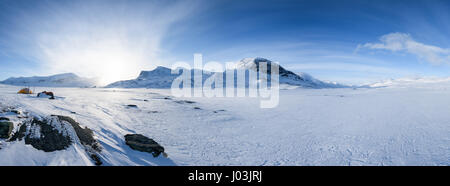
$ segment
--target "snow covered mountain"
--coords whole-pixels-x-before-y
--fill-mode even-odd
[[[13,77],[0,82],[0,84],[3,84],[19,86],[27,86],[50,87],[91,87],[96,85],[95,80],[95,79],[82,78],[72,73],[64,73],[66,74],[61,74],[49,76],[43,76],[23,77],[19,77],[17,78]]]
[[[392,87],[425,87],[438,86],[436,87],[449,86],[450,84],[450,77],[445,78],[433,77],[417,77],[415,78],[407,78],[391,79],[374,83],[368,84],[361,86],[362,87],[371,88]]]
[[[151,71],[141,71],[140,75],[135,79],[131,80],[128,80],[120,81],[110,84],[105,87],[109,88],[170,88],[172,84],[172,81],[177,78],[181,74],[173,74],[171,73],[171,69],[165,67],[159,66],[158,67]],[[204,70],[203,74],[203,78],[204,80],[210,76],[212,74],[209,72],[205,72]],[[192,75],[194,71],[195,70],[191,70]]]
[[[262,58],[245,58],[236,64],[235,69],[238,70],[243,70],[247,71],[251,70],[259,72],[259,62],[267,62],[268,66],[268,69],[270,69],[270,65],[278,65],[279,67],[280,80],[280,84],[284,84],[303,87],[308,88],[337,88],[346,87],[346,86],[335,83],[324,82],[316,79],[309,75],[305,73],[296,74],[284,68],[275,63],[273,63],[269,60]],[[179,76],[179,74],[171,74],[171,69],[164,67],[159,66],[155,69],[151,71],[142,71],[138,77],[138,78],[131,80],[119,81],[106,86],[108,88],[170,88],[173,80]],[[214,73],[206,71],[203,71],[203,81],[210,77]],[[198,72],[200,70],[191,70],[192,75],[194,71]],[[272,74],[269,70],[268,75]],[[195,74],[201,74],[200,72]]]
[[[303,87],[308,88],[342,88],[348,86],[343,85],[333,82],[325,82],[314,78],[310,75],[302,72],[298,74],[294,73],[291,71],[287,70],[278,64],[264,58],[256,57],[258,58],[246,58],[242,60],[236,64],[236,69],[241,70],[251,70],[259,72],[259,63],[267,63],[268,74],[271,75],[271,71],[270,70],[272,65],[279,67],[279,84],[285,84]]]
[[[108,88],[138,88],[142,87],[153,88],[169,88],[171,84],[171,82],[179,75],[175,74],[171,74],[171,69],[163,67],[158,67],[152,71],[141,71],[141,72],[137,78],[132,80],[126,80],[115,82],[106,86]]]

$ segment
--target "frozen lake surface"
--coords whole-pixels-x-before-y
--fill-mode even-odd
[[[83,125],[91,128],[104,148],[100,155],[105,165],[450,165],[450,86],[442,83],[436,84],[397,86],[383,88],[303,89],[281,90],[279,107],[269,109],[261,109],[257,98],[176,98],[171,96],[169,89],[129,89],[35,88],[37,92],[46,90],[55,92],[56,100],[37,98],[33,95],[20,95],[16,94],[20,87],[0,85],[0,106],[13,106],[37,116],[44,116],[53,114],[70,116]],[[47,153],[35,149],[21,141],[17,142],[2,142],[0,152],[0,165],[93,165],[90,161],[86,160],[84,152],[72,147],[66,150]],[[170,158],[154,158],[149,154],[131,150],[124,142],[123,136],[130,133],[140,133],[153,139],[163,146]],[[137,105],[137,108],[126,107],[131,104]]]

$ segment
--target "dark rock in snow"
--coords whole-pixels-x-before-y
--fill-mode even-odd
[[[68,135],[61,132],[53,126],[51,125],[49,120],[46,119],[42,120],[35,118],[21,126],[18,132],[15,133],[11,140],[12,141],[25,139],[25,144],[29,144],[38,150],[42,150],[46,152],[51,152],[59,150],[63,150],[69,147],[72,143],[72,141]]]
[[[179,100],[174,102],[177,102],[175,103],[184,104],[185,103],[190,104],[197,103],[193,101],[183,100]]]
[[[13,109],[9,111],[13,113],[14,113],[19,115],[23,113],[22,112],[18,110]]]
[[[213,111],[215,113],[222,112],[226,111],[222,109],[221,110],[217,110]]]
[[[90,156],[91,158],[94,162],[96,166],[99,166],[103,164],[103,163],[97,154],[91,154]]]
[[[101,146],[100,145],[94,137],[93,131],[90,129],[86,127],[84,128],[81,127],[80,124],[71,118],[66,116],[54,115],[52,115],[58,117],[59,120],[68,122],[74,129],[76,133],[76,134],[80,141],[82,145],[91,147],[93,149],[97,151],[99,151],[101,150]]]
[[[6,117],[0,117],[0,121],[10,121],[10,119]]]
[[[161,153],[164,153],[164,148],[152,139],[151,139],[140,134],[126,134],[125,137],[126,144],[131,148],[138,151],[146,152],[151,153],[154,157],[158,157]]]
[[[6,139],[9,138],[14,126],[12,122],[6,121],[1,121],[0,124],[0,138]]]
[[[55,99],[54,94],[55,93],[51,92],[44,91],[42,92],[37,94],[37,97],[43,97],[51,99]]]
[[[14,133],[10,140],[11,141],[22,140],[25,136],[27,131],[27,127],[26,124],[22,124],[17,132]]]
[[[19,129],[12,137],[9,141],[24,140],[26,144],[32,145],[35,148],[47,152],[51,152],[66,149],[75,142],[79,141],[96,165],[101,165],[102,163],[97,153],[102,150],[100,143],[94,138],[93,131],[86,127],[82,128],[76,121],[71,118],[66,116],[52,115],[52,116],[42,119],[35,118],[27,121],[22,124]]]
[[[51,116],[56,116],[60,121],[64,121],[70,124],[73,128],[82,145],[85,147],[85,151],[89,154],[92,160],[94,161],[95,165],[99,166],[103,164],[100,158],[97,153],[101,152],[102,148],[100,144],[94,137],[93,131],[87,127],[83,128],[80,125],[80,124],[71,118],[66,116],[54,115]]]

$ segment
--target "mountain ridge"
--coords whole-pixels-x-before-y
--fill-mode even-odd
[[[80,77],[73,73],[61,73],[63,74],[58,74],[47,76],[42,76],[20,77],[12,77],[2,81],[0,81],[0,84],[12,85],[17,86],[26,86],[49,87],[91,87],[96,86],[96,80],[87,78]]]
[[[242,70],[259,72],[259,63],[267,63],[267,79],[269,80],[272,74],[271,70],[271,66],[274,65],[278,66],[279,83],[297,87],[308,88],[344,88],[348,86],[332,82],[327,82],[319,80],[306,73],[295,73],[286,69],[280,65],[265,58],[259,57],[254,58],[245,58],[235,64],[234,70],[238,71]],[[48,76],[16,77],[12,77],[0,82],[0,84],[5,84],[9,85],[22,86],[53,87],[94,87],[98,85],[97,81],[94,79],[80,77],[73,73],[64,73]],[[171,88],[173,81],[182,74],[180,70],[177,74],[172,74],[172,69],[162,66],[157,66],[155,69],[147,71],[143,70],[139,73],[138,77],[134,79],[117,81],[104,86],[106,88]],[[226,72],[211,72],[199,69],[190,69],[191,75],[202,75],[203,82],[213,75],[224,75],[224,82],[226,85]],[[248,77],[245,86],[249,86]],[[192,79],[190,84],[194,85],[194,79]],[[236,82],[236,77],[234,77]]]
[[[336,83],[325,82],[314,78],[310,75],[306,73],[297,74],[291,71],[287,70],[278,64],[264,58],[258,57],[254,58],[245,58],[237,63],[235,65],[235,70],[242,70],[249,71],[247,70],[259,71],[259,63],[264,62],[268,63],[268,74],[271,74],[270,69],[270,65],[277,65],[279,68],[279,73],[280,77],[279,80],[280,84],[285,84],[307,88],[342,88],[347,86]],[[171,69],[163,66],[159,66],[153,70],[149,71],[141,71],[139,75],[136,79],[117,81],[106,86],[106,88],[170,88],[173,80],[181,74],[171,74]],[[212,74],[212,72],[196,69],[190,69],[192,75],[194,71],[202,71],[203,81],[210,77]],[[218,72],[221,73],[225,76],[223,72]]]

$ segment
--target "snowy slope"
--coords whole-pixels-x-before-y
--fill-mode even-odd
[[[171,97],[168,89],[100,89],[56,88],[52,90],[62,98],[54,100],[37,98],[33,95],[16,95],[17,87],[0,85],[0,105],[12,106],[39,116],[55,114],[70,116],[82,125],[91,128],[104,149],[99,155],[106,165],[446,165],[450,165],[450,102],[448,85],[436,83],[431,86],[421,87],[346,89],[303,89],[281,90],[279,107],[271,109],[260,109],[258,98],[189,98],[183,99]],[[47,153],[35,149],[21,142],[6,142],[0,140],[0,165],[93,165],[90,161],[82,160],[86,155],[73,146],[66,150]],[[150,154],[134,151],[124,143],[124,135],[129,133],[140,133],[153,139],[165,148],[170,158],[153,158]],[[128,108],[127,104],[135,104],[138,108]]]
[[[83,78],[76,75],[72,73],[64,73],[66,74],[61,74],[50,76],[42,76],[26,77],[10,78],[3,81],[0,81],[0,84],[14,85],[19,86],[27,86],[50,87],[90,87],[95,86],[95,80],[93,79]]]

